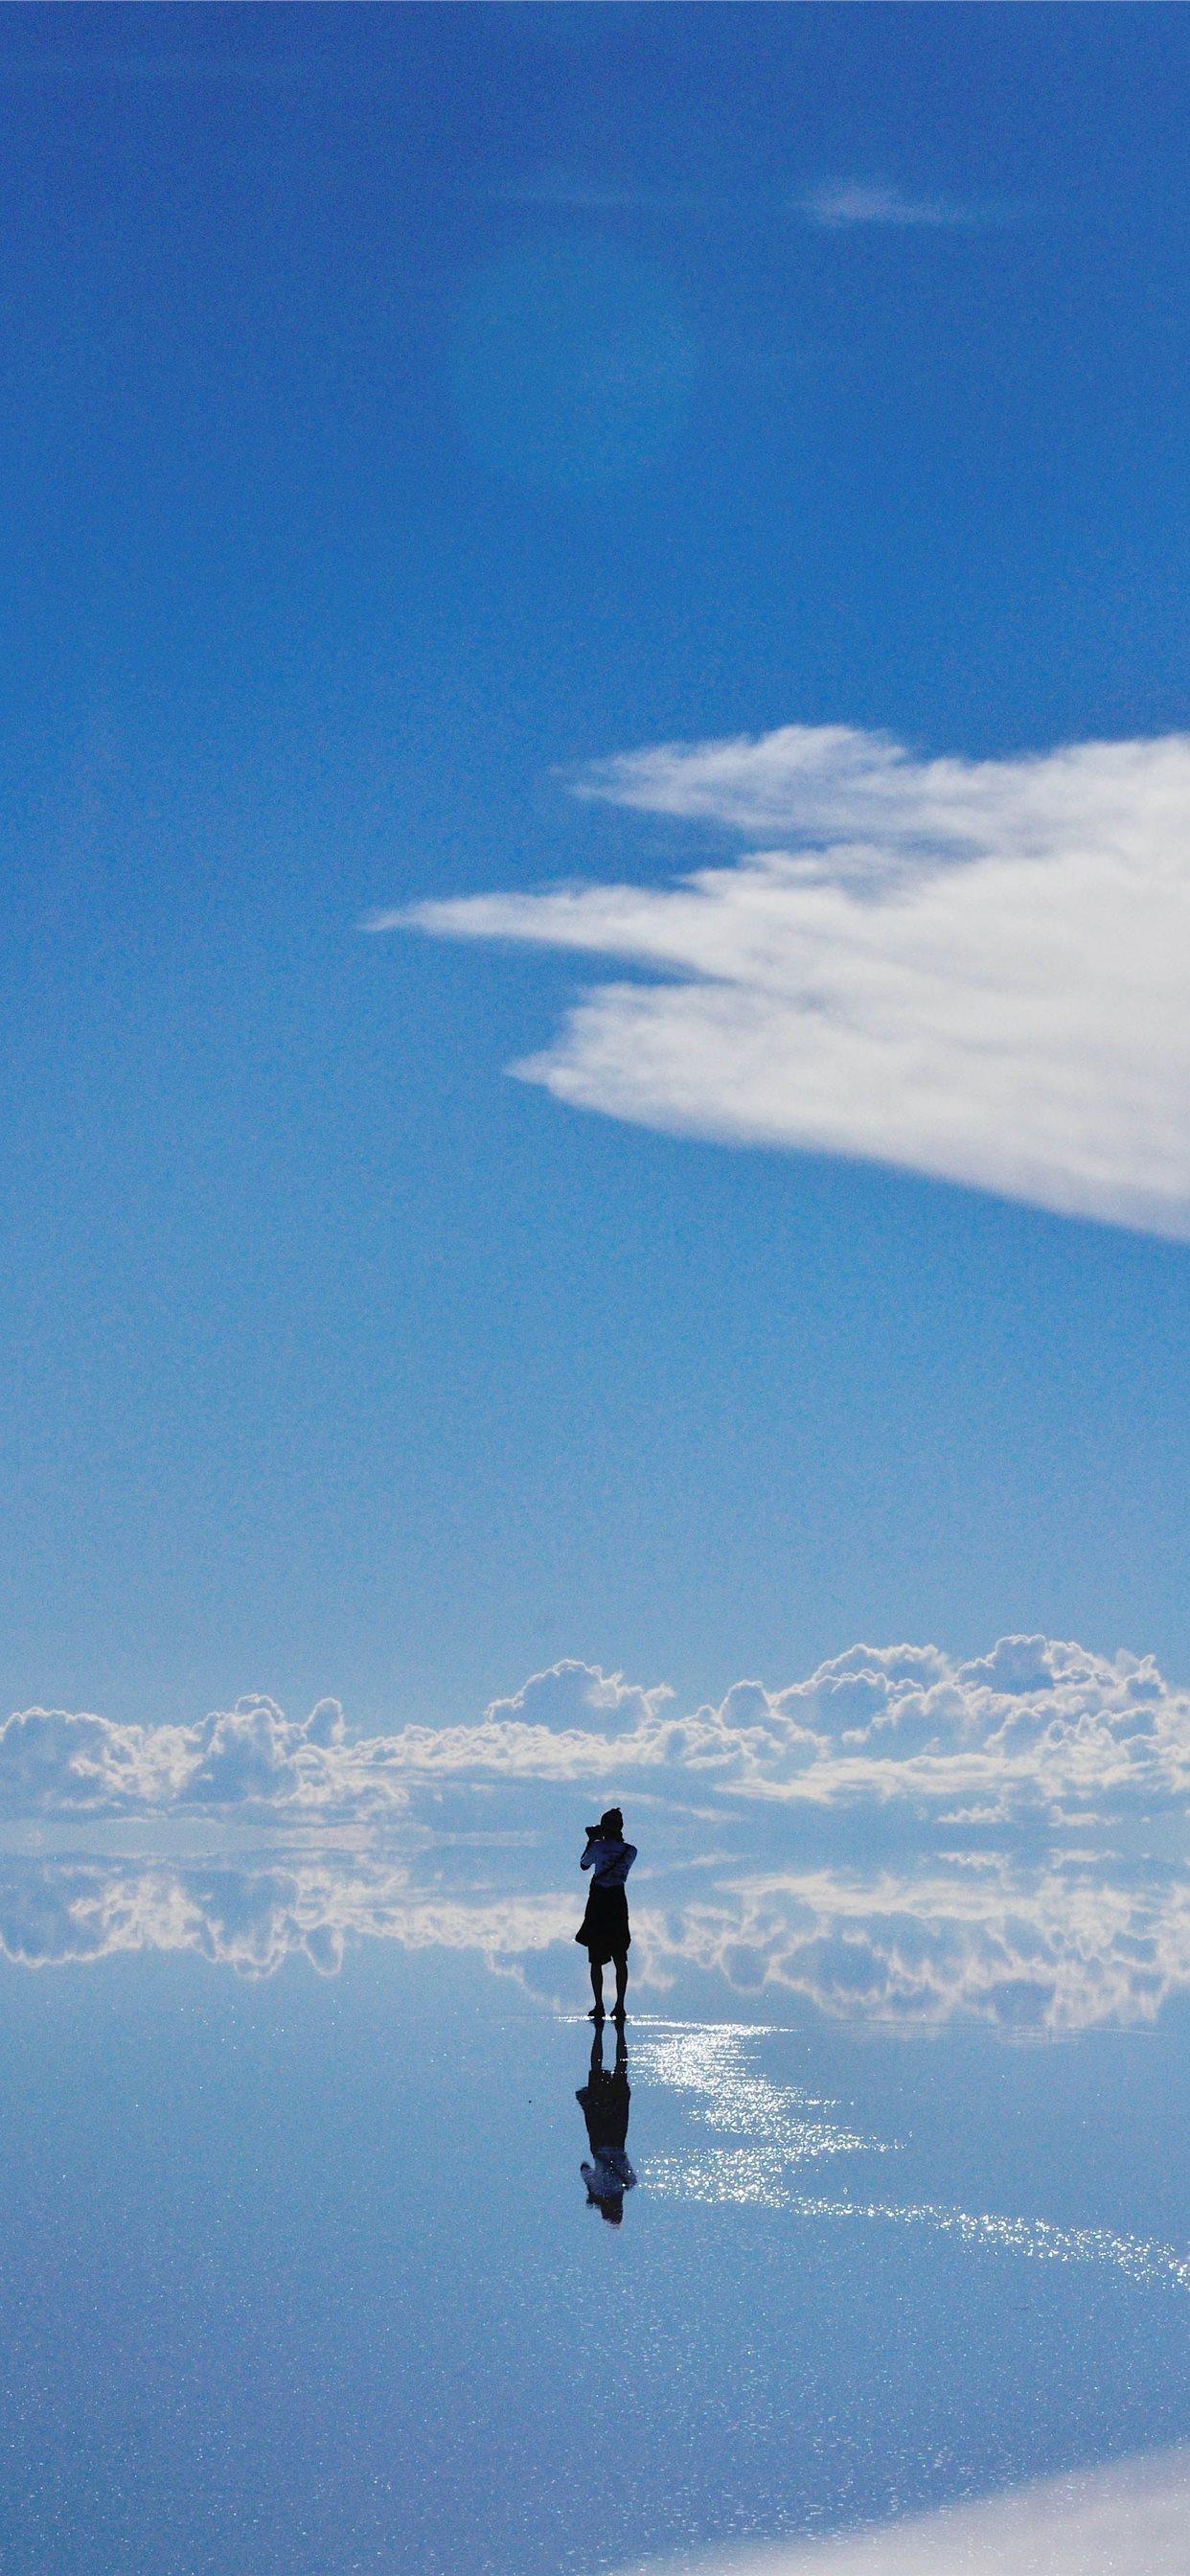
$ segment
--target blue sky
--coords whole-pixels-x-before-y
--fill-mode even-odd
[[[571,1100],[506,1068],[566,1047],[567,1013],[593,986],[665,982],[654,944],[617,963],[552,946],[363,930],[373,914],[576,881],[650,891],[763,846],[725,822],[575,795],[591,765],[657,746],[834,726],[906,744],[912,760],[1002,764],[1071,744],[1159,742],[1186,726],[1188,23],[1180,10],[679,7],[3,11],[3,564],[0,687],[10,937],[5,944],[3,1541],[7,1695],[137,1721],[194,1716],[252,1689],[299,1708],[332,1691],[367,1725],[469,1715],[566,1655],[714,1700],[744,1672],[778,1689],[859,1639],[931,1641],[961,1659],[1016,1629],[1137,1652],[1185,1681],[1186,1223],[1173,1181],[1140,1170],[1181,1079],[1156,881],[1179,886],[1181,770],[1137,773],[1149,940],[1120,968],[1120,1058],[1099,1048],[1101,973],[1131,915],[1117,883],[1086,984],[1049,965],[1082,1151],[1132,1098],[1100,1180],[1125,1223],[863,1156],[720,1133]],[[988,982],[1016,1010],[1007,950],[989,952]]]

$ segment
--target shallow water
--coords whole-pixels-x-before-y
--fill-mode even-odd
[[[986,1859],[904,1875],[860,1875],[642,1877],[626,2067],[630,2098],[620,2194],[597,2171],[577,2094],[591,2072],[574,1899],[537,1846],[425,1838],[403,1851],[9,1854],[1,1886],[0,2063],[6,2148],[0,2310],[8,2402],[0,2419],[0,2553],[5,2569],[270,2576],[615,2569],[729,2540],[825,2534],[1160,2448],[1190,2434],[1187,2012],[1174,1963],[1181,1882],[1044,1862],[1011,1877]],[[787,1974],[756,1985],[759,1925]],[[1028,2011],[1016,1971],[1031,1956]]]

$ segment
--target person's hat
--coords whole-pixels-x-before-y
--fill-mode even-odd
[[[600,1831],[621,1834],[623,1830],[623,1819],[622,1812],[616,1807],[605,1811],[600,1820]]]

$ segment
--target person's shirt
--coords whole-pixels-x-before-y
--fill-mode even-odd
[[[630,1869],[637,1855],[637,1849],[621,1838],[596,1838],[589,1840],[580,1860],[581,1869],[593,1871],[593,1883],[596,1888],[603,1890],[623,1887]]]
[[[624,2151],[611,2150],[606,2155],[600,2154],[593,2163],[581,2162],[580,2172],[587,2189],[589,2202],[619,2202],[626,2191],[636,2186],[637,2178]]]

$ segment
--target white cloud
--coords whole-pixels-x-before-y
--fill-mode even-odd
[[[477,1722],[410,1726],[370,1738],[350,1732],[337,1701],[322,1701],[306,1720],[289,1720],[269,1698],[249,1698],[190,1727],[117,1724],[94,1714],[28,1709],[0,1725],[0,1818],[83,1815],[239,1813],[381,1822],[404,1812],[413,1785],[508,1780],[595,1784],[609,1792],[627,1779],[845,1811],[904,1809],[921,1817],[1036,1824],[1183,1807],[1190,1792],[1190,1693],[1171,1688],[1150,1659],[1122,1653],[1110,1659],[1041,1636],[1001,1640],[989,1655],[963,1664],[931,1646],[854,1647],[781,1690],[742,1679],[720,1701],[679,1714],[668,1685],[644,1688],[570,1658],[531,1678],[515,1696],[494,1700]]]
[[[0,1817],[147,1814],[285,1810],[296,1815],[370,1815],[404,1811],[407,1793],[388,1774],[384,1739],[374,1743],[348,1742],[342,1711],[335,1700],[322,1700],[304,1721],[292,1721],[268,1697],[252,1696],[191,1726],[121,1724],[93,1714],[34,1708],[12,1714],[0,1727]]]
[[[826,183],[799,199],[798,211],[820,225],[831,228],[862,226],[939,229],[973,228],[1006,220],[1005,209],[953,200],[944,196],[912,197],[885,181],[853,179]]]
[[[1144,2576],[1184,2576],[1187,2509],[1190,2504],[1190,2449],[1184,2448],[1036,2483],[978,2503],[944,2507],[929,2514],[819,2542],[788,2541],[762,2548],[744,2545],[644,2567],[636,2561],[630,2576],[955,2576],[960,2568],[966,2576],[1116,2576],[1124,2567]]]
[[[493,1700],[485,1712],[485,1728],[545,1729],[551,1736],[592,1729],[603,1740],[637,1736],[654,1728],[665,1703],[674,1696],[667,1684],[647,1690],[574,1659],[567,1659],[532,1677],[515,1696]]]
[[[919,760],[885,738],[842,727],[793,727],[756,739],[658,747],[597,764],[574,783],[579,794],[718,829],[764,845],[660,885],[594,885],[443,900],[373,917],[371,928],[411,925],[456,937],[509,939],[621,958],[644,976],[594,987],[579,999],[552,1045],[513,1069],[568,1103],[676,1133],[869,1158],[1070,1213],[1186,1238],[1190,1225],[1190,737],[1076,745],[1031,758]]]
[[[849,1813],[902,1807],[923,1818],[1055,1826],[1067,1820],[1182,1808],[1190,1791],[1190,1694],[1170,1687],[1149,1658],[1098,1656],[1076,1645],[1033,1637],[1002,1640],[987,1657],[960,1663],[933,1647],[852,1648],[802,1680],[775,1691],[754,1680],[741,1680],[719,1701],[680,1714],[665,1687],[644,1691],[572,1662],[535,1677],[514,1700],[494,1702],[478,1724],[407,1728],[377,1741],[388,1779],[526,1779],[614,1784],[631,1778]],[[352,1759],[366,1764],[370,1748],[359,1745]]]

